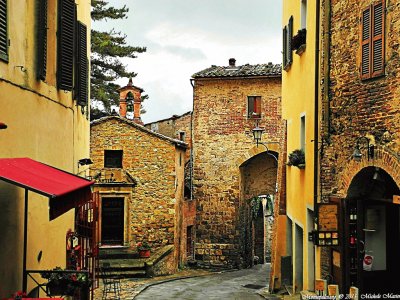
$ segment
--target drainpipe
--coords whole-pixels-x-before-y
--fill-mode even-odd
[[[314,200],[314,223],[318,215],[317,205],[318,201],[318,195],[319,173],[319,164],[320,160],[318,148],[319,148],[319,130],[320,126],[319,117],[319,80],[320,82],[319,73],[319,68],[320,66],[319,61],[320,53],[319,49],[320,37],[320,0],[316,0],[316,13],[315,36],[315,72],[314,95],[314,99],[315,103],[314,110],[315,108],[314,115],[314,184],[313,188]],[[314,279],[316,275],[317,266],[315,262],[315,256],[314,259]],[[316,247],[314,242],[314,253],[316,253]]]

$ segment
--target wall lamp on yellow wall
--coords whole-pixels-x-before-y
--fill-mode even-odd
[[[6,129],[8,126],[4,123],[0,122],[0,131],[2,129]]]
[[[367,150],[367,159],[373,159],[374,157],[374,150],[375,146],[372,144],[370,144],[370,139],[367,137],[362,136],[364,137],[359,137],[357,138],[355,148],[352,156],[355,161],[361,161],[362,157],[362,152],[360,147],[360,143],[364,143],[368,146],[366,148]]]

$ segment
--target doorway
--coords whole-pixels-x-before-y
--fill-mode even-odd
[[[101,234],[101,240],[103,245],[123,245],[124,239],[123,240],[124,228],[124,198],[116,197],[102,197]]]
[[[400,205],[393,202],[393,195],[399,195],[399,189],[389,174],[382,169],[373,167],[367,167],[359,172],[354,178],[351,183],[346,201],[346,219],[345,223],[346,231],[346,277],[347,289],[351,286],[359,287],[360,293],[400,293],[400,286],[397,281],[400,276],[400,263],[398,257],[400,250]]]
[[[398,261],[398,253],[400,253],[400,234],[399,211],[399,205],[383,201],[367,199],[358,199],[349,202],[349,218],[354,221],[349,223],[348,237],[349,251],[349,283],[358,287],[362,293],[377,293],[400,292],[400,286],[394,279],[400,277],[400,264]]]

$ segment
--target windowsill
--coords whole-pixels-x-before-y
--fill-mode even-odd
[[[306,44],[303,44],[294,52],[298,55],[300,55],[305,52],[306,48]]]

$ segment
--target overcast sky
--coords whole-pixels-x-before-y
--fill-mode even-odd
[[[213,65],[226,66],[230,57],[236,58],[236,65],[266,63],[270,62],[281,63],[281,9],[282,4],[280,0],[133,0],[127,1],[109,0],[110,4],[116,7],[126,4],[129,8],[128,19],[93,23],[93,27],[99,29],[114,29],[119,30],[127,35],[127,41],[130,45],[147,47],[147,52],[138,54],[138,58],[125,60],[129,70],[139,74],[133,80],[133,84],[143,88],[150,98],[143,103],[147,112],[142,116],[142,120],[146,123],[170,117],[175,114],[179,115],[192,110],[192,89],[190,82],[191,75]],[[123,86],[127,84],[127,79],[117,82]]]

